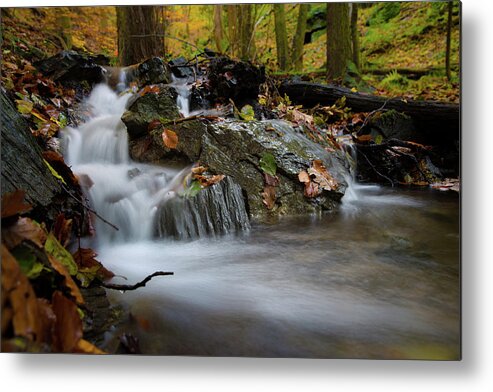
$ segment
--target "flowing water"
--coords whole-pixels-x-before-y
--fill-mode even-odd
[[[115,342],[110,338],[129,331],[139,338],[142,353],[149,354],[231,356],[350,358],[421,358],[457,359],[460,354],[460,300],[459,201],[455,195],[431,191],[416,191],[352,184],[339,210],[322,216],[283,218],[269,225],[252,224],[251,229],[237,234],[178,241],[171,238],[152,239],[152,225],[158,203],[172,196],[180,177],[179,169],[136,164],[128,158],[125,128],[119,119],[129,96],[118,97],[105,86],[98,86],[88,102],[94,106],[93,118],[78,129],[67,129],[65,140],[66,155],[75,172],[89,174],[94,184],[87,192],[95,210],[120,228],[118,232],[102,222],[97,222],[97,241],[95,246],[104,265],[120,276],[114,281],[133,283],[158,270],[173,271],[173,276],[155,278],[143,288],[123,293],[109,290],[110,301],[128,308],[133,318],[108,335],[108,349]]]

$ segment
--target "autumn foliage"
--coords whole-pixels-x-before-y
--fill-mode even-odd
[[[32,209],[24,200],[24,192],[20,190],[2,197],[2,259],[1,263],[2,313],[2,351],[11,351],[81,353],[103,354],[101,350],[83,338],[84,299],[79,287],[87,287],[95,280],[103,281],[114,275],[106,269],[95,259],[96,254],[92,250],[80,248],[72,255],[64,246],[69,243],[72,221],[61,214],[51,230],[25,215]]]

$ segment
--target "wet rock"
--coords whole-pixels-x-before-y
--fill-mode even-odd
[[[209,89],[207,98],[212,102],[218,101],[227,103],[231,98],[238,107],[257,99],[260,89],[260,85],[265,82],[265,69],[262,67],[258,67],[249,62],[237,61],[227,57],[218,57],[212,59],[208,65],[207,72]]]
[[[158,236],[167,238],[184,239],[192,239],[207,236],[214,236],[241,232],[249,229],[250,225],[245,202],[241,187],[230,177],[225,177],[222,181],[206,188],[193,197],[185,197],[179,196],[169,199],[159,206],[156,216],[156,228]]]
[[[92,56],[79,53],[75,51],[62,51],[56,55],[44,60],[39,61],[33,64],[41,73],[55,81],[59,81],[66,84],[71,84],[75,83],[86,82],[91,85],[105,81],[105,70],[101,65],[102,59],[97,56]]]
[[[130,140],[135,139],[148,133],[148,126],[151,121],[158,119],[165,121],[176,119],[180,117],[178,109],[176,105],[176,100],[177,94],[174,88],[160,84],[160,91],[158,94],[152,93],[148,93],[142,96],[136,95],[133,99],[129,101],[129,107],[122,117],[122,121],[126,124]]]
[[[169,65],[173,74],[178,78],[187,78],[192,80],[196,77],[193,67],[188,64],[188,60],[183,57],[179,57],[174,59],[169,62]]]
[[[395,110],[388,110],[390,111],[375,114],[368,123],[368,131],[375,137],[379,134],[386,138],[393,138],[402,140],[422,142],[423,137],[418,132],[411,117],[403,113],[401,113]]]
[[[138,65],[137,69],[135,71],[134,77],[136,78],[140,85],[157,84],[167,84],[171,82],[171,71],[169,67],[162,59],[158,57],[154,57],[145,61]]]
[[[148,94],[136,99],[122,118],[127,126],[131,141],[130,152],[132,158],[143,162],[164,163],[174,162],[191,163],[197,162],[207,167],[214,173],[227,175],[239,185],[246,195],[247,205],[250,214],[259,218],[284,214],[301,214],[333,209],[344,194],[347,184],[345,179],[349,175],[345,159],[341,152],[328,152],[321,146],[311,141],[289,124],[279,120],[249,121],[228,120],[216,122],[197,119],[183,121],[175,124],[171,121],[164,126],[176,133],[178,141],[176,148],[168,148],[163,143],[161,127],[149,130],[149,123],[154,119],[164,117],[169,119],[178,118],[174,90],[163,88],[159,95]],[[330,175],[336,179],[338,185],[336,189],[324,190],[317,197],[309,198],[304,196],[304,184],[299,181],[298,176],[300,172],[309,168],[314,160],[321,160]],[[264,203],[264,173],[259,162],[266,154],[270,154],[274,157],[279,183],[275,187],[275,199],[268,209]]]

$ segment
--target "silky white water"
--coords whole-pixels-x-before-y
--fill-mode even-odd
[[[131,333],[139,338],[142,351],[147,354],[343,358],[457,358],[460,350],[459,213],[457,197],[441,193],[408,191],[356,184],[352,178],[340,211],[318,217],[283,218],[271,225],[254,224],[251,230],[235,236],[227,235],[178,242],[169,238],[155,239],[153,225],[159,203],[174,196],[181,177],[178,169],[139,164],[129,159],[127,133],[120,119],[130,95],[118,96],[105,85],[95,87],[88,101],[92,113],[90,120],[78,128],[67,128],[64,133],[65,158],[76,174],[89,176],[93,184],[87,191],[92,207],[104,218],[118,226],[118,231],[96,218],[96,248],[99,260],[118,276],[114,280],[123,283],[137,282],[157,270],[173,271],[175,276],[155,278],[143,288],[123,293],[108,290],[111,301],[124,306],[133,316],[108,335],[107,349],[112,352],[119,333]],[[187,105],[181,105],[182,114],[187,115]]]

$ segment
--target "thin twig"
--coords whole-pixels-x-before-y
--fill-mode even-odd
[[[99,215],[96,211],[92,209],[85,203],[81,200],[76,197],[62,184],[62,189],[73,199],[77,202],[84,208],[88,211],[92,213],[101,220],[119,232],[119,228]]]
[[[383,110],[391,98],[390,98],[386,100],[381,107],[370,112],[363,122],[363,123],[359,129],[356,133],[358,135],[367,124],[370,119],[377,113]],[[381,136],[387,137],[383,134],[384,133],[380,131],[380,133],[383,135]]]
[[[363,156],[375,172],[376,174],[389,181],[390,182],[392,187],[394,186],[394,181],[388,177],[378,171],[368,158],[364,153],[358,150],[358,154],[364,155]]]
[[[150,281],[153,277],[157,276],[174,275],[174,273],[172,272],[166,272],[158,271],[148,276],[143,280],[133,285],[121,284],[106,283],[102,283],[102,287],[109,289],[111,289],[123,291],[136,290],[137,288],[144,287],[148,281]]]

